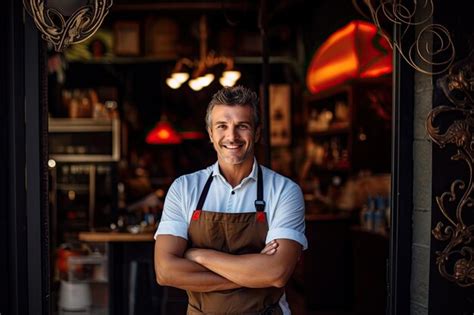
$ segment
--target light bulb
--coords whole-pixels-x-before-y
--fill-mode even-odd
[[[48,165],[51,169],[52,168],[56,167],[56,161],[53,159],[49,159],[48,161]]]
[[[239,71],[233,70],[223,71],[223,77],[227,79],[231,80],[235,82],[236,81],[241,77],[241,73]]]
[[[229,79],[225,77],[221,77],[219,80],[220,84],[225,87],[231,87],[235,85],[236,81]]]
[[[214,79],[214,75],[210,73],[207,74],[198,78],[197,79],[203,87],[207,87]]]
[[[172,73],[171,78],[175,79],[175,80],[181,84],[185,82],[189,78],[189,74],[186,72],[174,72],[176,73]]]
[[[175,89],[179,88],[181,86],[181,82],[180,82],[174,78],[168,78],[167,80],[166,78],[166,83],[170,88]]]
[[[188,84],[194,91],[198,91],[202,89],[204,87],[201,85],[201,81],[200,83],[199,78],[195,78],[197,79],[193,79],[189,81],[188,80]]]

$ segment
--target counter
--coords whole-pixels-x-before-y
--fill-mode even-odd
[[[79,232],[79,240],[87,242],[141,242],[154,241],[154,233],[142,233],[134,234],[126,232]]]
[[[147,313],[159,314],[162,297],[162,288],[157,285],[153,266],[154,244],[154,233],[149,232],[135,234],[124,232],[81,232],[78,236],[79,240],[86,242],[95,243],[101,242],[106,244],[106,254],[108,259],[109,307],[108,315],[143,314]]]

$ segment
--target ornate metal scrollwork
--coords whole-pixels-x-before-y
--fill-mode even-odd
[[[443,25],[430,23],[434,10],[433,0],[429,0],[413,1],[413,5],[409,7],[396,0],[382,0],[378,1],[370,0],[362,0],[369,11],[370,17],[374,23],[381,30],[382,19],[386,19],[392,24],[401,26],[400,39],[391,39],[383,32],[380,33],[392,44],[392,48],[396,48],[404,60],[417,71],[430,75],[444,73],[452,64],[455,57],[455,51],[453,43],[448,30]],[[405,43],[404,38],[408,30],[413,27],[419,28],[417,37],[413,43]],[[359,5],[357,0],[352,0],[354,6],[362,15],[367,16]]]
[[[56,51],[60,51],[72,44],[81,42],[89,38],[95,33],[102,23],[112,4],[113,0],[91,0],[85,5],[77,9],[72,15],[67,18],[56,9],[47,7],[45,0],[23,0],[24,6],[28,13],[32,16],[37,27],[42,34],[43,39],[53,44]]]
[[[432,233],[437,240],[447,243],[443,250],[436,252],[437,256],[436,262],[439,271],[442,276],[462,287],[474,286],[474,222],[472,222],[474,207],[474,183],[473,179],[474,153],[474,55],[458,63],[451,68],[448,74],[438,80],[438,84],[452,105],[443,105],[435,107],[427,117],[426,128],[432,141],[442,148],[448,145],[455,145],[458,151],[450,159],[465,162],[469,171],[467,180],[457,179],[451,183],[450,191],[446,192],[436,197],[436,204],[448,223],[438,222]],[[441,133],[440,127],[432,126],[437,116],[449,113],[456,114],[449,117],[457,117],[447,128],[445,132]]]
[[[443,73],[449,69],[448,74],[438,80],[438,84],[452,105],[438,106],[431,111],[426,120],[426,129],[430,137],[439,147],[443,148],[447,145],[453,145],[457,147],[457,153],[452,156],[452,160],[463,160],[467,165],[469,170],[467,182],[463,179],[456,179],[451,184],[450,190],[435,198],[437,205],[448,224],[440,221],[432,231],[434,238],[442,242],[448,242],[443,250],[436,252],[437,257],[436,262],[439,271],[442,276],[462,287],[469,287],[474,286],[474,222],[472,222],[474,206],[474,169],[474,140],[473,136],[474,126],[474,54],[453,66],[455,55],[455,49],[448,30],[443,25],[431,23],[434,10],[433,0],[414,0],[411,7],[404,5],[398,0],[362,0],[368,10],[371,18],[378,28],[382,29],[381,17],[395,25],[399,25],[401,33],[398,39],[387,39],[409,65],[419,72],[430,75]],[[456,118],[442,134],[441,127],[432,126],[438,116],[449,114],[446,120],[452,119],[454,113]],[[404,38],[410,27],[416,27],[418,35],[413,43],[405,45]],[[357,0],[353,0],[353,5],[359,12],[367,17]]]

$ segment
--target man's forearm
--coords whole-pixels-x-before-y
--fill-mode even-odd
[[[155,264],[156,280],[160,285],[171,286],[182,289],[200,292],[207,292],[238,288],[238,285],[216,274],[204,267],[183,257],[183,255],[187,247],[187,240],[170,235],[159,235],[156,240],[155,245]]]
[[[157,273],[157,280],[159,284],[197,292],[208,292],[239,288],[240,286],[192,261],[174,256],[175,257],[169,257],[161,262],[158,262],[156,267]]]
[[[267,256],[258,254],[237,255],[233,255],[221,252],[210,250],[202,250],[202,256],[197,261],[198,263],[219,275],[234,282],[246,287],[261,288],[265,287],[278,286],[276,282],[280,277],[281,269],[277,266],[273,268],[269,266],[271,258]]]
[[[193,249],[186,252],[186,257],[198,263],[206,268],[227,279],[242,286],[247,287],[259,288],[266,287],[282,287],[286,284],[294,269],[297,260],[301,251],[301,246],[292,241],[284,240],[278,241],[284,243],[286,242],[285,246],[280,246],[278,250],[278,254],[272,255],[251,254],[241,255],[233,255],[217,251],[205,249]]]

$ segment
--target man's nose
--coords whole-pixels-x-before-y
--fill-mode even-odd
[[[238,138],[239,136],[238,132],[238,128],[235,126],[230,126],[227,131],[227,138],[230,140],[234,140]]]

